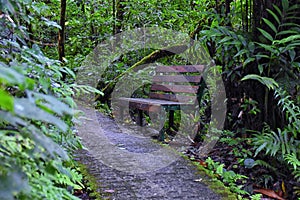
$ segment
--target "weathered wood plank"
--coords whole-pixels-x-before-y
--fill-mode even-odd
[[[202,72],[204,71],[204,67],[206,66],[202,65],[192,65],[190,66],[158,66],[156,69],[157,72]]]
[[[160,99],[142,98],[119,98],[119,104],[123,106],[124,106],[130,102],[144,104],[150,104],[154,106],[166,106],[171,105],[169,106],[176,105],[185,105],[188,103],[184,102],[171,101]],[[191,98],[188,99],[191,100]]]
[[[192,76],[176,75],[158,75],[153,77],[153,82],[162,82],[179,83],[199,83],[201,80],[201,76]]]
[[[155,99],[161,99],[173,102],[191,103],[194,103],[197,97],[195,96],[197,95],[192,96],[184,95],[168,94],[164,93],[160,93],[150,92],[150,93],[149,97]]]
[[[198,86],[188,85],[175,85],[159,84],[154,84],[151,86],[151,90],[154,91],[162,91],[166,92],[183,93],[190,93],[194,94],[197,93],[199,87]]]

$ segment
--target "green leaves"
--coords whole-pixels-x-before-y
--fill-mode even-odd
[[[273,44],[285,44],[291,42],[293,42],[293,44],[291,45],[296,46],[300,46],[300,35],[296,34],[298,35],[292,35],[286,38],[280,39],[282,40],[277,40],[273,41]]]
[[[284,156],[284,158],[288,163],[292,165],[294,170],[297,170],[298,167],[299,169],[300,165],[300,160],[298,160],[297,155],[294,153],[290,154],[288,154]]]
[[[285,114],[285,118],[288,123],[286,126],[281,129],[279,128],[275,131],[270,129],[270,127],[266,125],[263,130],[262,133],[253,135],[253,143],[256,150],[255,152],[255,156],[262,152],[267,155],[274,157],[279,162],[283,164],[291,169],[296,180],[300,181],[300,170],[298,170],[300,163],[300,153],[299,155],[300,142],[299,138],[300,132],[300,107],[293,102],[291,98],[287,93],[287,92],[280,88],[275,88],[275,97],[278,101],[278,105],[281,109],[283,114]]]
[[[263,20],[274,32],[275,33],[279,32],[278,31],[274,24],[269,20],[265,18],[263,18]],[[260,30],[262,30],[261,28]]]
[[[30,189],[28,185],[28,179],[25,174],[19,171],[12,171],[5,175],[0,174],[0,190],[1,198],[7,200],[13,200],[15,199],[14,194],[16,194],[22,191],[25,192],[29,192]]]
[[[2,62],[0,62],[0,83],[11,85],[21,85],[25,83],[25,79],[24,75],[20,74],[20,73],[13,69],[8,67],[7,65]]]
[[[299,24],[294,23],[296,15],[295,14],[299,8],[298,4],[291,6],[287,0],[283,0],[282,3],[282,10],[277,6],[273,4],[273,10],[267,10],[271,17],[270,19],[263,18],[264,22],[272,32],[258,28],[262,35],[261,42],[256,43],[261,49],[255,56],[257,60],[260,74],[265,74],[268,76],[276,77],[280,77],[285,76],[285,72],[289,70],[294,71],[293,66],[297,67],[299,62],[295,62],[295,49],[300,47],[300,33]],[[278,74],[271,74],[269,73],[274,71]]]
[[[262,33],[264,37],[268,39],[269,41],[273,42],[274,39],[273,38],[271,35],[272,34],[270,34],[266,31],[260,28],[257,29]]]
[[[43,17],[41,18],[47,26],[52,26],[56,28],[61,29],[60,24],[59,26],[56,22],[48,20],[49,19]]]
[[[6,11],[6,9],[9,13],[14,14],[15,12],[14,6],[12,5],[11,1],[7,0],[2,0],[2,2],[0,4],[0,10],[2,11]]]
[[[288,136],[288,132],[286,131],[282,131],[279,129],[277,129],[277,132],[269,130],[270,129],[265,129],[265,131],[261,134],[255,134],[253,140],[254,144],[256,148],[255,155],[256,157],[261,151],[265,150],[265,154],[270,155],[274,157],[278,155],[284,156],[285,154],[289,154],[293,152],[297,152],[297,142],[293,139],[289,137]]]
[[[273,79],[268,77],[264,77],[254,74],[251,74],[247,75],[241,79],[242,81],[249,80],[254,80],[258,81],[262,84],[266,86],[269,90],[271,89],[273,90],[279,86],[277,82]]]
[[[47,95],[35,92],[27,92],[28,96],[29,96],[35,100],[36,104],[40,106],[41,107],[45,108],[45,110],[48,110],[60,116],[69,115],[73,115],[73,111],[69,106],[64,103],[60,101],[56,98],[50,95]]]
[[[30,99],[25,98],[21,98],[19,99],[15,99],[15,104],[14,106],[15,114],[23,118],[26,118],[32,120],[37,120],[53,124],[55,125],[63,131],[65,131],[67,130],[67,126],[63,121],[52,115],[46,112],[42,109],[36,106],[37,105],[29,100]]]
[[[3,90],[0,87],[0,109],[7,110],[12,112],[14,109],[14,100],[12,96],[7,92]]]
[[[61,68],[58,61],[46,57],[38,45],[34,44],[31,49],[19,41],[24,41],[24,31],[15,26],[14,22],[8,21],[9,26],[4,28],[14,27],[14,41],[9,38],[1,38],[0,47],[0,137],[0,153],[1,157],[0,168],[0,198],[9,199],[77,199],[70,192],[65,189],[68,185],[79,188],[82,177],[77,173],[66,167],[63,161],[70,159],[68,151],[81,147],[80,141],[69,128],[72,124],[72,120],[73,110],[60,100],[68,98],[71,103],[72,88],[67,84],[61,81],[61,72],[64,72],[75,80],[75,74],[68,68]],[[60,168],[54,175],[46,170],[46,166],[54,160]],[[18,15],[13,17],[15,21],[21,20],[19,18],[23,13],[19,9],[21,7],[16,6]],[[56,27],[56,23],[45,19],[45,23],[49,26]],[[29,23],[33,16],[28,16],[25,20]],[[31,5],[26,5],[26,9],[32,10]],[[0,6],[3,7],[3,1],[0,1]],[[62,181],[55,181],[60,177]],[[1,28],[0,33],[3,37],[2,30]]]

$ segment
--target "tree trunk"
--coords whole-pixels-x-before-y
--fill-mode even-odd
[[[115,11],[114,16],[115,14],[115,19],[114,34],[120,33],[122,29],[122,24],[124,17],[124,9],[125,5],[124,4],[125,0],[114,0],[115,2]]]
[[[63,62],[65,55],[65,29],[66,11],[66,0],[61,0],[61,4],[60,19],[60,25],[61,29],[59,30],[58,37],[58,46],[59,62],[60,60],[63,64],[64,60]]]
[[[252,17],[253,15],[252,24],[252,35],[255,41],[258,41],[258,36],[261,35],[257,28],[260,28],[261,24],[261,18],[262,14],[261,10],[263,6],[262,3],[262,1],[258,0],[253,0],[253,13]]]

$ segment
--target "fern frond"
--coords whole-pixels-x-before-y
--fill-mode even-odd
[[[261,151],[265,151],[265,154],[274,157],[278,155],[284,156],[285,154],[296,153],[298,148],[299,148],[300,141],[295,139],[295,138],[289,136],[290,130],[289,132],[287,128],[283,129],[285,130],[277,129],[277,132],[273,131],[267,126],[265,126],[262,133],[258,134],[254,134],[253,140],[253,144],[256,149],[254,157],[255,156],[257,156]]]
[[[288,164],[292,165],[294,170],[297,170],[298,167],[300,167],[300,160],[298,160],[297,155],[294,153],[290,154],[286,154],[284,157],[284,158],[287,162]]]
[[[261,160],[255,160],[255,165],[261,166],[271,170],[274,171],[278,170],[277,169],[265,161]]]

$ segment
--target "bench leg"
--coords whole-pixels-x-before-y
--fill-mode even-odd
[[[169,127],[168,128],[169,130],[174,129],[174,110],[169,110]]]
[[[124,120],[124,109],[121,105],[119,108],[120,120],[122,124]]]
[[[137,124],[140,126],[143,126],[143,111],[142,110],[138,110]]]
[[[164,128],[165,116],[164,109],[162,106],[159,114],[160,125],[159,126],[160,131],[159,132],[159,139],[160,141],[164,141],[165,139],[165,132],[164,134],[165,130]]]

